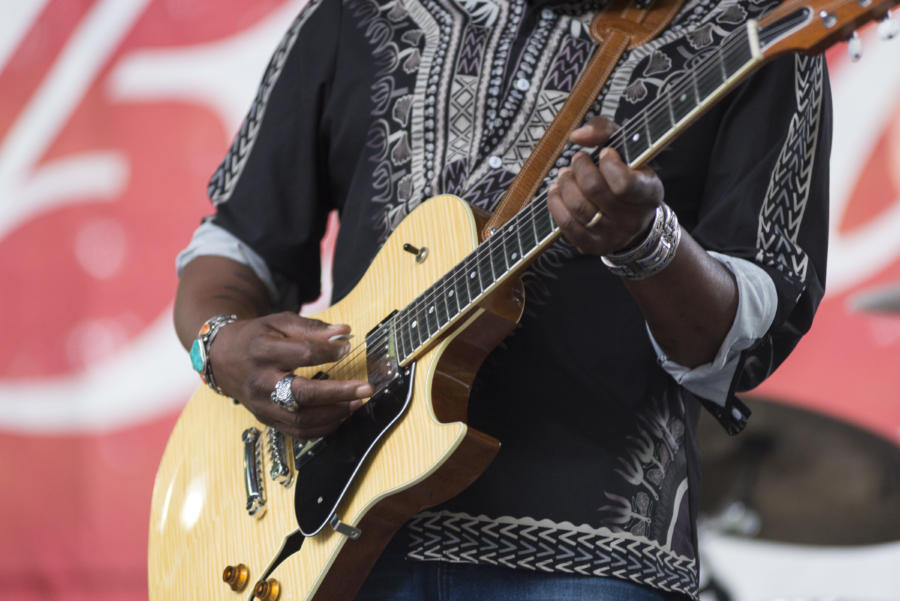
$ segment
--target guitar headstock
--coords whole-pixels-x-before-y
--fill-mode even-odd
[[[788,0],[759,20],[758,25],[760,50],[764,56],[771,57],[789,51],[794,51],[811,54],[821,52],[837,42],[850,39],[858,28],[870,21],[890,17],[890,11],[900,0]]]

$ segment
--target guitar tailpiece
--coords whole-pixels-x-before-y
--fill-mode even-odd
[[[329,522],[330,526],[337,532],[352,540],[356,540],[360,538],[362,534],[362,530],[344,523],[338,518],[337,514],[333,514]]]

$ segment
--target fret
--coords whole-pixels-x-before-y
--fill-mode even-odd
[[[534,227],[534,212],[531,211],[527,214],[523,214],[521,220],[517,219],[517,226],[516,228],[521,250],[526,254],[536,247],[538,241],[536,231]]]
[[[489,239],[488,244],[488,249],[490,254],[492,271],[492,277],[493,281],[497,281],[507,270],[507,263],[505,253],[505,249],[502,238],[502,230]]]
[[[442,323],[438,315],[438,310],[437,306],[440,302],[440,298],[434,298],[430,296],[426,296],[429,301],[425,307],[425,317],[429,338],[435,335],[440,329]]]
[[[479,294],[490,287],[494,280],[491,271],[491,263],[490,250],[487,243],[477,249],[474,253],[476,257],[475,269],[477,273],[480,287]]]
[[[728,74],[726,68],[725,62],[722,51],[722,47],[718,46],[716,50],[720,71],[722,83],[728,79]]]
[[[412,349],[414,351],[420,347],[424,341],[419,327],[414,303],[413,305],[407,307],[404,311],[406,321],[405,326],[408,332],[411,343]]]
[[[437,282],[432,288],[430,293],[435,310],[436,318],[438,322],[438,330],[450,321],[450,316],[455,313],[450,307],[448,300],[446,282],[442,279]]]
[[[699,96],[697,101],[701,102],[710,96],[724,83],[724,79],[721,74],[721,70],[711,65],[704,69],[704,72],[699,78],[695,77],[695,81],[697,85],[697,89]],[[718,56],[712,55],[707,61],[718,61]]]
[[[670,110],[665,110],[662,106],[663,99],[659,98],[645,111],[645,115],[653,114],[653,117],[646,117],[648,136],[652,145],[661,139],[670,131],[674,124],[671,118]]]
[[[471,298],[469,294],[466,274],[465,269],[465,262],[461,263],[455,270],[454,287],[455,297],[458,307],[458,313],[462,313],[470,302]]]
[[[467,289],[467,305],[471,303],[481,292],[477,269],[475,262],[475,255],[471,254],[466,259],[463,264],[464,271],[462,280]]]
[[[418,301],[416,303],[417,309],[414,314],[417,322],[417,328],[423,344],[431,337],[436,330],[430,328],[428,316],[428,305],[425,301],[425,296],[420,296]]]
[[[516,230],[511,228],[507,228],[502,231],[503,239],[503,248],[508,268],[511,270],[515,264],[521,260],[523,254],[520,243],[518,234]]]
[[[676,124],[685,118],[697,105],[693,93],[688,85],[686,80],[682,80],[683,84],[674,86],[676,89],[674,93],[667,94],[668,99],[673,121]]]
[[[625,156],[622,157],[628,165],[643,153],[649,148],[649,144],[647,137],[642,128],[635,123],[631,128],[623,128]]]
[[[453,317],[459,314],[460,310],[455,285],[457,270],[453,269],[444,279],[444,283],[442,287],[442,292],[448,315],[448,320]]]
[[[538,236],[538,242],[542,241],[553,232],[555,228],[555,224],[552,220],[548,209],[545,204],[544,206],[537,209],[535,213],[535,230]]]
[[[399,313],[388,323],[389,335],[393,341],[397,358],[401,360],[409,354],[410,350],[405,344],[399,331],[397,316]]]
[[[403,350],[402,357],[406,358],[411,355],[415,348],[409,331],[404,319],[405,311],[401,311],[396,315],[394,320],[397,333],[398,333],[398,339],[402,344]]]
[[[742,30],[739,36],[741,41],[725,44],[729,47],[724,53],[723,62],[729,78],[736,73],[749,62],[752,58],[749,42],[746,36],[746,31]]]
[[[654,107],[654,103],[651,102],[640,114],[642,119],[643,127],[643,134],[645,138],[646,143],[648,147],[652,146],[653,138],[650,132],[649,116],[648,116]]]

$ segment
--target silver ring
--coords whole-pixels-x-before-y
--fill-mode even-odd
[[[295,412],[298,408],[298,404],[292,390],[292,383],[296,376],[293,374],[288,374],[277,381],[274,389],[270,395],[270,400],[275,404]]]

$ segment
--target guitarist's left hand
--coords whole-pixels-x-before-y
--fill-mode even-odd
[[[663,184],[650,168],[631,170],[622,160],[614,149],[607,147],[602,150],[597,164],[584,152],[576,152],[569,167],[561,168],[556,181],[548,189],[548,207],[563,235],[584,254],[603,255],[627,249],[638,243],[650,228],[656,207],[663,199]],[[569,135],[572,142],[586,147],[603,145],[619,127],[604,117],[595,117]],[[592,225],[588,225],[599,210],[601,217]]]

